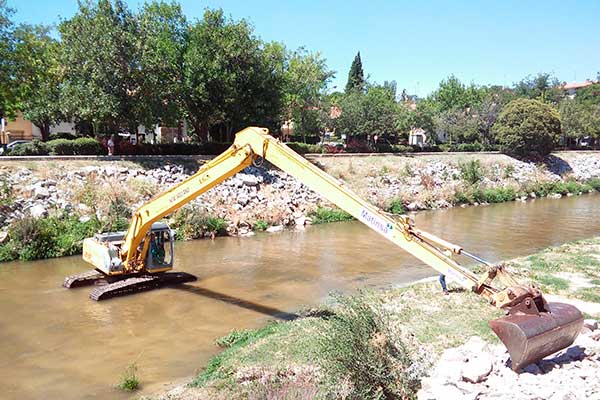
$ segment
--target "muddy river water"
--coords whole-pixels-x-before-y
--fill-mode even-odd
[[[64,276],[89,269],[79,257],[74,257],[23,263],[0,264],[0,399],[99,399],[132,397],[113,388],[126,367],[133,362],[137,363],[144,394],[160,391],[168,385],[192,376],[217,350],[213,340],[233,329],[257,327],[274,318],[287,318],[301,306],[316,304],[334,290],[351,290],[358,287],[382,287],[400,284],[433,275],[433,271],[357,222],[312,226],[304,231],[257,235],[250,238],[228,238],[180,243],[176,245],[176,268],[197,275],[199,279],[196,283],[100,302],[88,301],[89,288],[67,290],[60,287]],[[525,203],[515,202],[483,207],[458,208],[417,214],[416,220],[419,227],[441,236],[493,261],[529,254],[545,247],[600,234],[600,195],[584,195],[557,200],[543,199]]]

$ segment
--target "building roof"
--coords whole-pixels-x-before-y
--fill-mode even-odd
[[[589,86],[593,84],[594,84],[594,82],[590,80],[586,80],[585,82],[578,82],[566,83],[563,85],[563,89],[566,90],[573,89],[577,89]]]

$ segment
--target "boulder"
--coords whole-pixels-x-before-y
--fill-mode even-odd
[[[4,231],[0,231],[0,244],[3,244],[7,242],[8,240],[8,232]]]
[[[281,225],[275,225],[277,226],[272,226],[266,229],[266,232],[273,233],[279,232],[283,231],[284,227]]]
[[[40,218],[48,215],[48,211],[47,210],[44,206],[40,204],[36,204],[29,209],[29,212],[33,218]]]
[[[49,190],[45,187],[41,186],[35,186],[33,192],[33,197],[36,199],[44,199],[49,198],[50,194]]]
[[[462,370],[462,379],[468,382],[475,383],[479,383],[484,381],[492,371],[492,361],[488,354],[482,352],[476,356],[469,359],[468,362],[463,365]]]

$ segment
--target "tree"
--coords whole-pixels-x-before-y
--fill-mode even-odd
[[[452,109],[437,114],[434,120],[435,122],[437,136],[443,138],[451,144],[456,143],[469,143],[478,142],[480,138],[479,133],[479,126],[477,116],[472,113],[468,110]]]
[[[133,131],[137,130],[140,117],[136,112],[141,96],[138,83],[140,71],[136,58],[135,44],[138,34],[135,20],[123,0],[99,0],[98,3],[80,2],[77,14],[70,19],[62,22],[59,26],[63,47],[61,62],[65,69],[64,91],[63,102],[65,114],[73,117],[77,120],[90,121],[94,128],[94,133],[98,133],[101,123],[110,128],[126,126]]]
[[[160,121],[173,127],[183,118],[182,88],[184,61],[183,59],[187,44],[188,36],[187,22],[179,4],[154,1],[145,4],[136,16],[139,31],[136,42],[136,56],[140,70],[139,79],[139,92],[137,96],[136,112],[140,117],[140,122],[146,126],[151,126]]]
[[[234,21],[225,17],[222,10],[206,10],[203,19],[190,27],[188,45],[184,55],[183,96],[187,116],[200,140],[204,141],[208,139],[208,132],[211,126],[218,125],[225,131],[225,140],[231,140],[234,129],[250,124],[273,124],[280,114],[280,94],[282,83],[282,51],[275,45],[265,45],[253,35],[253,30],[246,20]]]
[[[596,83],[580,89],[577,92],[575,99],[578,103],[595,104],[600,104],[600,83]]]
[[[507,104],[501,112],[492,130],[501,147],[501,151],[514,156],[539,158],[547,155],[551,152],[558,141],[561,131],[560,115],[553,107],[538,100],[522,99],[516,99]]]
[[[395,101],[394,97],[388,88],[381,86],[370,86],[365,94],[358,92],[351,92],[345,95],[340,104],[342,111],[340,117],[335,120],[336,128],[343,133],[350,135],[377,135],[381,137],[382,141],[387,140],[398,132],[398,105]]]
[[[548,73],[539,73],[535,76],[527,76],[515,85],[514,91],[518,97],[524,97],[530,99],[536,99],[545,102],[556,104],[559,102],[562,97],[562,93],[560,89],[560,83],[557,78]]]
[[[317,134],[324,129],[328,119],[329,105],[323,103],[323,93],[334,73],[328,69],[325,59],[318,53],[309,53],[304,47],[286,55],[286,60],[285,84],[282,92],[284,119],[294,121],[296,131],[303,136],[303,141],[306,141],[306,134]]]
[[[19,96],[20,97],[19,108],[23,113],[25,117],[40,129],[43,142],[48,139],[50,126],[57,123],[63,119],[60,104],[60,90],[62,79],[62,69],[59,62],[59,43],[50,36],[50,28],[45,26],[38,26],[22,25],[15,31],[15,62]]]
[[[354,59],[352,63],[349,71],[348,78],[345,91],[349,93],[353,91],[357,91],[361,92],[365,90],[365,81],[360,52],[358,52]]]
[[[455,109],[464,110],[468,108],[474,107],[480,104],[485,94],[485,88],[478,88],[473,84],[466,86],[457,78],[452,75],[445,80],[441,81],[437,90],[429,96],[429,100],[433,103],[435,107],[439,112],[443,112]]]
[[[16,95],[15,91],[13,55],[14,49],[14,25],[11,18],[14,11],[7,6],[6,0],[0,0],[0,118],[7,116],[12,116],[16,100]]]
[[[575,99],[565,99],[560,103],[559,108],[562,126],[562,131],[565,138],[565,143],[568,143],[568,139],[574,139],[578,142],[581,138],[589,137],[594,138],[595,143],[600,137],[600,104],[596,104],[580,100],[579,93]]]

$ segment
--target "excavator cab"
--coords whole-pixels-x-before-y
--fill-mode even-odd
[[[167,224],[161,223],[154,223],[151,230],[147,236],[146,240],[150,240],[149,248],[146,260],[146,268],[150,273],[159,272],[163,272],[172,269],[173,265],[174,243],[174,236],[172,231]]]

